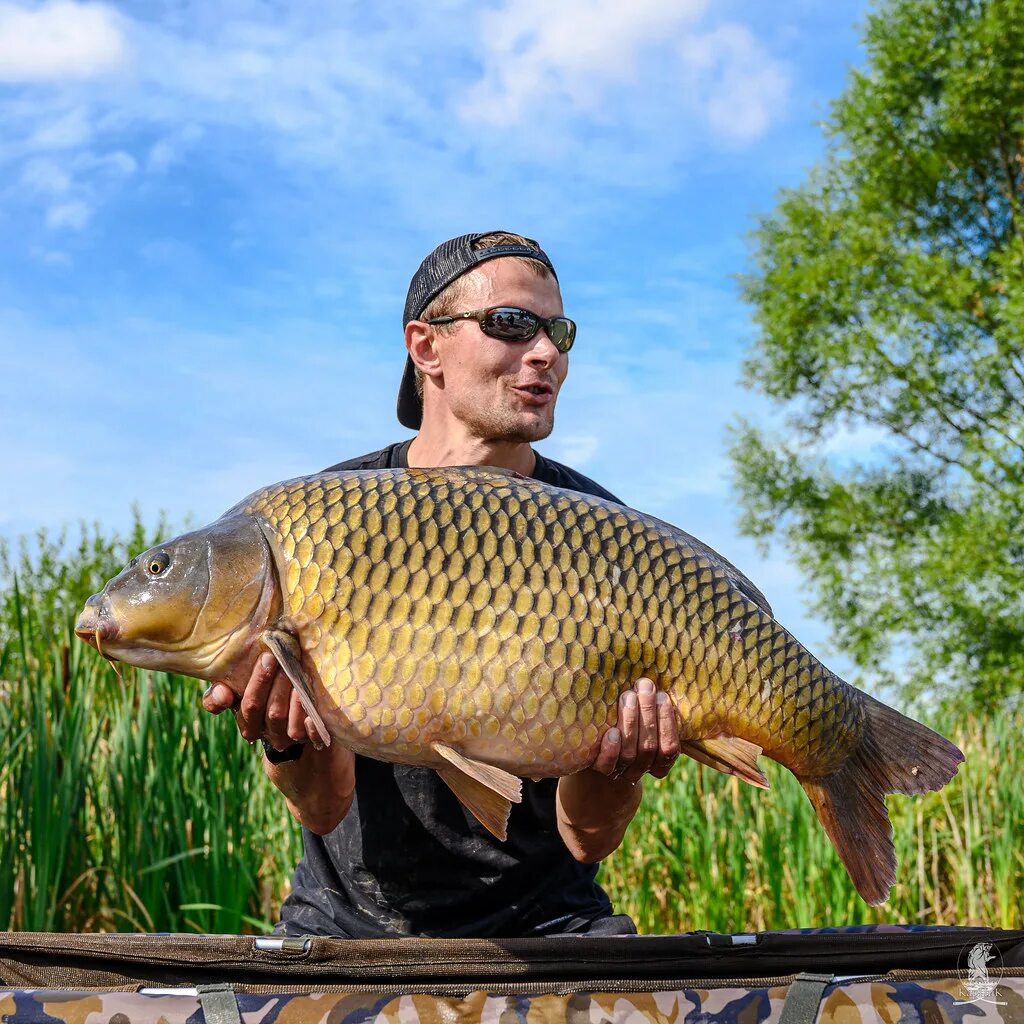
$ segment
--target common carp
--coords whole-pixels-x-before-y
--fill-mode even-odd
[[[556,777],[578,772],[594,761],[604,732],[616,723],[618,695],[644,675],[674,703],[683,752],[705,764],[767,789],[757,758],[761,751],[796,774],[858,890],[869,904],[883,902],[897,877],[885,793],[917,794],[941,788],[964,758],[952,743],[839,679],[777,622],[761,592],[725,558],[679,528],[618,504],[487,467],[329,472],[278,483],[255,492],[209,526],[147,550],[88,601],[75,632],[111,660],[208,679],[245,680],[260,652],[269,647],[289,677],[324,745],[335,739],[358,754],[433,768],[492,834],[503,840],[510,804],[521,799],[521,777]]]

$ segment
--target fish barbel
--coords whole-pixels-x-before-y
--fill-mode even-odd
[[[839,679],[775,621],[764,595],[725,558],[680,529],[619,504],[487,467],[325,472],[258,490],[210,525],[141,554],[87,603],[75,631],[110,659],[199,677],[244,682],[260,652],[269,647],[286,671],[325,744],[334,739],[361,755],[434,768],[484,825],[503,840],[510,803],[520,800],[520,777],[556,777],[581,771],[595,759],[604,732],[616,722],[619,694],[645,675],[673,702],[683,752],[707,765],[767,788],[756,758],[762,752],[796,774],[860,893],[870,903],[884,902],[895,879],[895,856],[884,794],[917,794],[942,787],[964,757],[952,743]]]

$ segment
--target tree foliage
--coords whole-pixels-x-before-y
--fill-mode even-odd
[[[744,367],[745,381],[784,409],[787,431],[775,438],[742,421],[736,428],[732,452],[746,531],[762,539],[781,537],[812,581],[817,609],[831,622],[837,642],[864,669],[884,679],[894,645],[900,649],[900,671],[887,677],[911,693],[943,687],[972,703],[987,704],[1024,693],[1024,110],[1024,4],[1019,0],[891,0],[878,6],[866,23],[867,65],[854,74],[830,113],[827,154],[802,187],[785,193],[756,231],[752,267],[743,284],[761,330]],[[857,462],[835,457],[835,438],[863,430],[881,442]]]

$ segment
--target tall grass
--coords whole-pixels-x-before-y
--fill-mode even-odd
[[[233,721],[210,717],[200,707],[201,684],[183,677],[127,669],[122,684],[105,661],[75,638],[71,627],[81,606],[130,556],[156,542],[165,525],[149,535],[137,521],[128,537],[105,537],[97,530],[84,531],[76,548],[69,551],[65,539],[39,536],[15,563],[7,550],[0,553],[4,584],[0,613],[0,927],[28,930],[121,930],[235,932],[267,929],[301,850],[301,842],[281,800],[264,778],[258,754],[239,737]]]
[[[686,760],[662,783],[647,780],[643,805],[618,852],[605,868],[602,880],[616,904],[630,910],[642,931],[735,930],[896,922],[1024,927],[1024,756],[1020,751],[1021,721],[1012,717],[962,718],[948,712],[929,723],[955,741],[967,756],[956,778],[940,792],[913,798],[894,796],[887,799],[899,864],[897,883],[887,904],[870,908],[859,897],[794,777],[774,762],[766,762],[771,791],[761,791]]]
[[[17,557],[0,553],[0,928],[42,930],[259,931],[272,923],[302,848],[281,796],[264,780],[259,755],[240,739],[230,715],[215,719],[200,710],[200,683],[179,677],[127,669],[123,685],[96,652],[75,640],[71,628],[78,609],[130,556],[149,546],[167,525],[147,532],[138,522],[126,538],[84,529],[77,545],[40,536]],[[889,921],[1024,926],[1024,804],[1019,717],[964,718],[947,711],[933,724],[960,745],[968,757],[956,780],[938,795],[889,799],[900,865],[898,883],[888,904],[870,909],[859,899],[797,784],[785,770],[767,764],[772,790],[764,793],[684,760],[661,784],[647,780],[644,803],[621,848],[602,868],[601,878],[618,909],[631,914],[645,933],[706,929],[725,931]]]

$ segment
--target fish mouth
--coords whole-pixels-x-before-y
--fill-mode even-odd
[[[75,634],[83,641],[95,647],[100,653],[104,653],[102,645],[116,641],[120,632],[116,623],[111,616],[109,606],[98,594],[88,600],[74,627]]]

